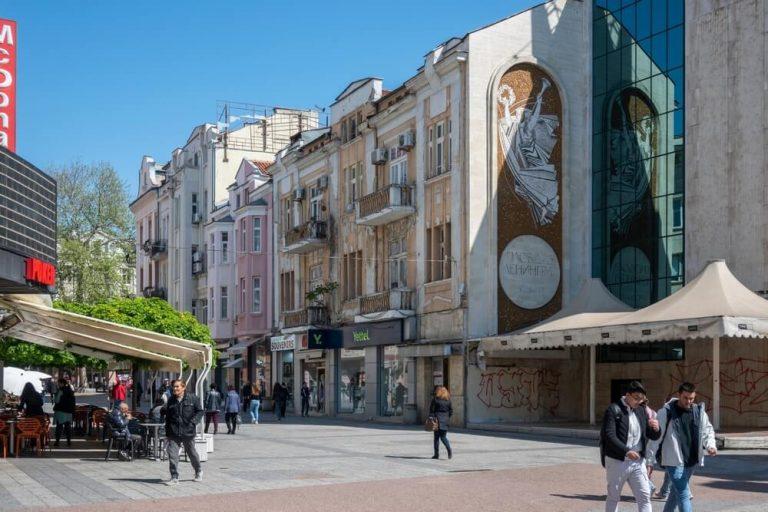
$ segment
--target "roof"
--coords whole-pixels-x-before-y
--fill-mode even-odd
[[[227,223],[231,223],[235,221],[234,220],[233,217],[229,214],[227,214],[227,215],[221,218],[217,219],[216,218],[213,222]]]
[[[355,80],[349,83],[341,93],[334,99],[334,104],[361,87],[365,84],[372,80],[380,80],[380,78],[374,77],[366,77],[359,79]]]
[[[250,160],[250,164],[251,162],[257,169],[263,173],[263,174],[268,175],[267,171],[272,164],[273,166],[273,162],[264,161],[256,160]]]

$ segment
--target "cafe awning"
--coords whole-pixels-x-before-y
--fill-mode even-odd
[[[0,295],[0,307],[7,309],[8,313],[0,326],[0,333],[33,343],[53,348],[64,349],[110,361],[117,355],[147,360],[155,369],[181,373],[183,361],[193,369],[204,369],[211,365],[211,348],[201,343],[118,324],[52,308],[47,296],[23,295]]]

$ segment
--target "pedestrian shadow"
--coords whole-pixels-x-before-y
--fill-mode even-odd
[[[768,494],[768,483],[748,480],[743,481],[729,480],[716,480],[703,483],[698,483],[698,485],[705,487],[722,490],[727,490],[754,493]]]
[[[410,456],[390,455],[386,455],[385,458],[403,459],[412,460],[421,460],[432,459],[432,457],[430,456]]]
[[[586,501],[597,501],[604,502],[608,496],[604,495],[584,494],[573,494],[569,495],[565,494],[550,494],[550,496],[555,497],[569,499],[574,499]],[[628,496],[622,496],[620,502],[633,502],[635,501],[634,497]]]
[[[165,484],[166,481],[161,478],[110,478],[109,481],[119,481],[140,483],[157,484]]]

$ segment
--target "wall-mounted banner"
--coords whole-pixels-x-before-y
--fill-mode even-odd
[[[343,348],[343,336],[341,330],[333,329],[309,329],[307,335],[307,347],[301,347],[310,350]]]
[[[16,153],[16,94],[17,26],[15,21],[0,19],[0,145]]]
[[[370,346],[398,344],[403,343],[403,323],[401,319],[388,321],[356,324],[342,327],[341,330],[343,334],[343,348],[352,348]]]
[[[275,351],[294,350],[296,346],[296,339],[295,335],[286,335],[284,336],[273,336],[270,340],[271,351]]]

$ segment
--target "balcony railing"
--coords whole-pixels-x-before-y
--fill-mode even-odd
[[[167,292],[166,288],[160,287],[145,287],[143,290],[143,296],[146,298],[159,298],[167,301]]]
[[[285,232],[284,237],[284,251],[290,253],[302,253],[314,250],[327,244],[327,223],[324,221],[311,220],[299,226]]]
[[[361,198],[356,204],[356,223],[366,225],[382,225],[405,217],[415,212],[413,187],[410,185],[392,184]]]
[[[312,305],[300,310],[291,311],[283,313],[283,328],[286,329],[309,326],[329,325],[330,321],[327,306]]]
[[[412,291],[405,289],[395,289],[362,297],[360,298],[360,315],[390,311],[413,311],[412,296]]]
[[[144,252],[152,258],[161,257],[159,256],[167,255],[167,240],[160,239],[156,240],[148,240],[144,242],[143,247]]]

